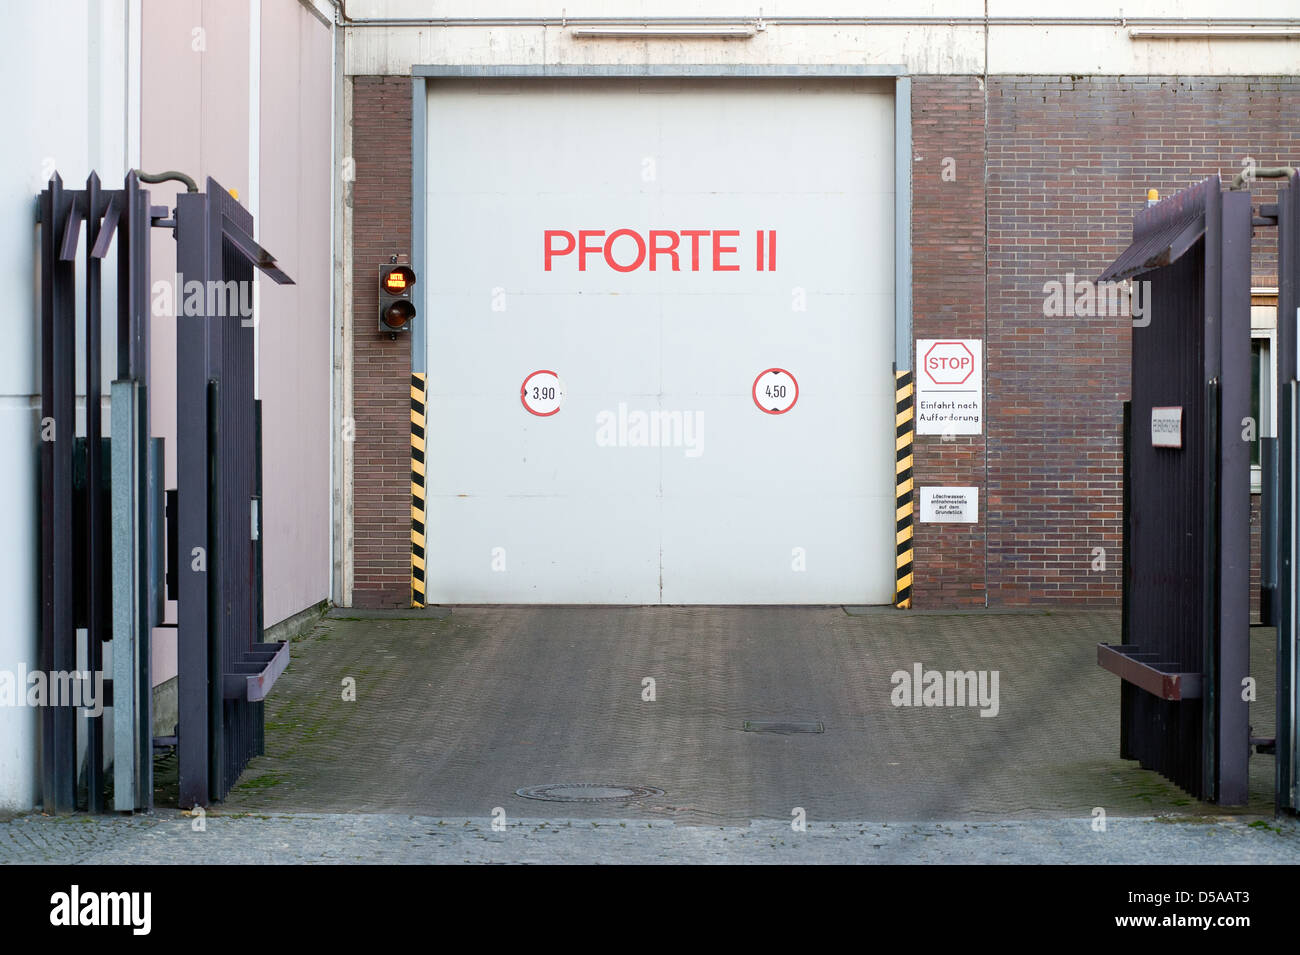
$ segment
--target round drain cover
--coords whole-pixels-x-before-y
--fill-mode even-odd
[[[520,788],[515,794],[523,798],[559,802],[588,803],[610,802],[664,795],[664,791],[652,787],[581,783],[562,783]]]

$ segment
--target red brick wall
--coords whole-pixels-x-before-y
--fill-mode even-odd
[[[1231,176],[1246,154],[1269,166],[1300,155],[1300,78],[991,77],[988,92],[988,294],[987,377],[988,447],[987,582],[990,604],[1115,603],[1120,595],[1120,403],[1128,394],[1130,322],[1125,318],[1045,318],[1043,283],[1064,280],[1067,272],[1092,279],[1129,243],[1133,215],[1151,186],[1168,195],[1218,171]],[[1254,266],[1259,284],[1273,284],[1275,264],[1266,251],[1276,234],[1258,230]],[[1106,571],[1090,569],[1095,547],[1106,548]],[[1276,187],[1261,182],[1255,194],[1271,198]]]
[[[355,77],[353,95],[353,154],[356,172],[352,190],[353,230],[353,293],[354,541],[353,605],[362,608],[401,607],[410,605],[410,336],[402,333],[394,340],[377,329],[377,270],[395,254],[409,255],[412,211],[411,180],[411,131],[412,81],[406,77]]]
[[[951,337],[981,339],[985,338],[984,147],[984,97],[979,80],[972,77],[916,77],[912,87],[913,157],[913,319],[915,339]],[[913,597],[916,608],[985,604],[985,522],[976,524],[915,524],[915,566]],[[916,435],[914,453],[914,487],[926,486],[973,486],[979,488],[981,516],[985,508],[985,436]]]

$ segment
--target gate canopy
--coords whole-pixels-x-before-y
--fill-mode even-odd
[[[1219,180],[1215,176],[1141,211],[1135,220],[1132,243],[1100,276],[1100,281],[1119,281],[1172,264],[1185,254],[1204,235],[1206,227],[1206,204],[1209,196],[1218,194]]]

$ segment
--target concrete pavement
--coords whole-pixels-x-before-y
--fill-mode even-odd
[[[251,763],[226,801],[197,822],[175,808],[174,756],[158,760],[158,811],[134,817],[26,816],[0,823],[0,862],[936,862],[1263,863],[1300,861],[1300,829],[1272,821],[1272,758],[1252,758],[1250,805],[1231,809],[1200,804],[1158,776],[1117,758],[1119,685],[1095,664],[1095,643],[1118,639],[1118,616],[1093,612],[914,614],[822,608],[492,608],[382,614],[335,611],[293,645],[293,660],[267,704],[267,754]],[[1272,631],[1255,630],[1252,662],[1261,690],[1250,717],[1258,732],[1272,721]],[[518,791],[559,783],[579,802],[524,799]],[[594,791],[590,784],[645,788],[639,792]]]
[[[664,820],[505,818],[496,830],[491,819],[381,814],[209,814],[197,832],[194,818],[167,810],[133,818],[29,816],[0,825],[0,863],[131,865],[183,864],[498,864],[502,863],[643,864],[1025,864],[1294,864],[1300,857],[1300,829],[1294,824],[1251,824],[1236,818],[1186,820],[1112,819],[1104,832],[1092,829],[1092,819],[908,823],[894,824],[809,821],[805,831],[795,832],[788,823],[759,819],[746,826],[683,825]]]
[[[797,806],[816,819],[907,821],[1089,817],[1098,806],[1111,815],[1216,814],[1156,775],[1118,758],[1118,682],[1095,663],[1095,643],[1118,640],[1118,616],[1086,612],[850,615],[841,608],[459,608],[441,620],[418,615],[355,620],[338,611],[293,648],[294,661],[268,702],[267,755],[252,763],[226,804],[233,811],[398,812],[425,815],[487,816],[498,805],[513,815],[671,819],[702,825],[746,824],[756,818],[788,820]],[[960,706],[899,706],[894,674],[917,668],[997,675],[998,707]],[[611,805],[549,804],[519,799],[516,789],[555,783],[607,783],[663,789],[664,795]],[[1272,759],[1253,758],[1251,813],[1271,816]],[[776,734],[744,731],[747,720],[821,723],[824,732]],[[1252,719],[1257,727],[1271,721],[1271,679],[1264,679]],[[1255,631],[1261,655],[1271,651],[1269,631]]]

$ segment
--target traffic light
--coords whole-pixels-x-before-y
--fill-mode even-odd
[[[416,314],[416,309],[411,299],[411,290],[416,281],[416,275],[408,265],[388,265],[380,268],[379,275],[379,330],[391,333],[409,331]]]

